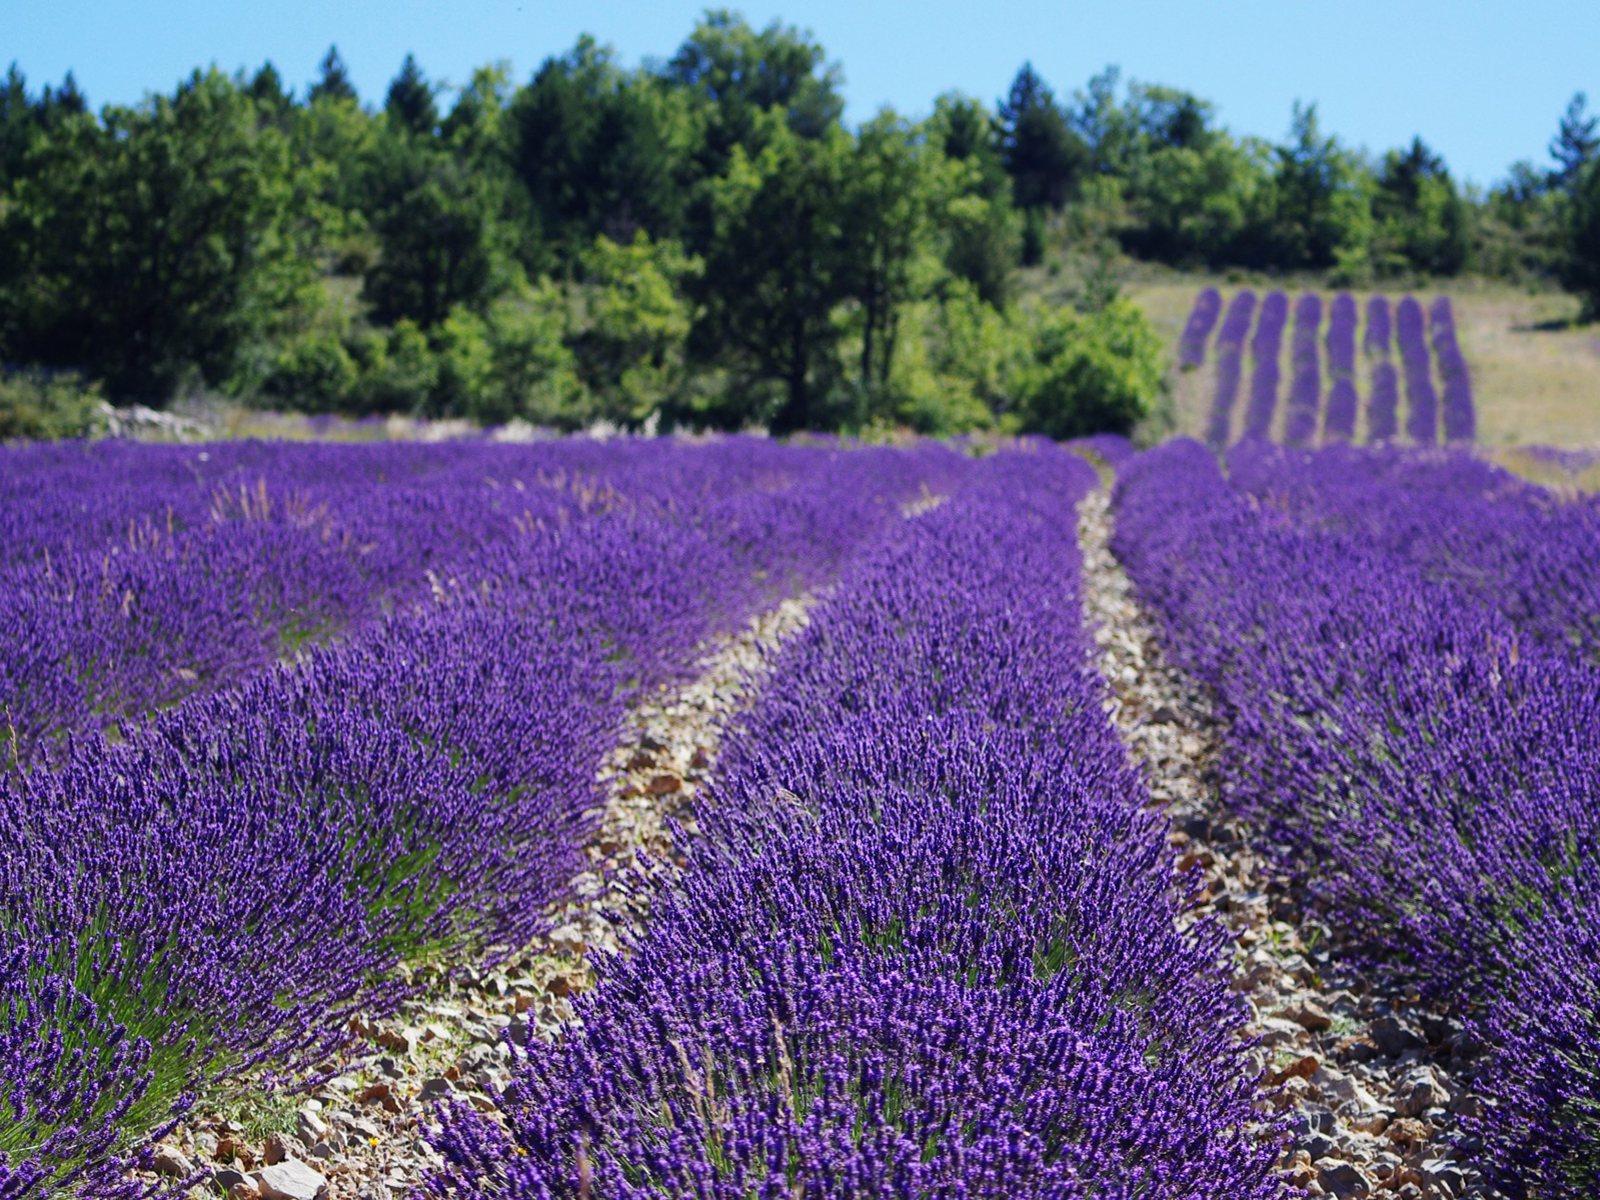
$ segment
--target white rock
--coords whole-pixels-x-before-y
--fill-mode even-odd
[[[327,1193],[327,1179],[305,1164],[293,1159],[288,1159],[283,1162],[266,1168],[253,1174],[264,1200],[318,1200]]]

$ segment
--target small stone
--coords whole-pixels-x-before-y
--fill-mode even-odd
[[[186,1177],[193,1173],[193,1168],[189,1160],[174,1147],[164,1145],[156,1147],[151,1161],[153,1170],[159,1174],[178,1177]]]
[[[1428,1139],[1429,1131],[1426,1125],[1412,1117],[1403,1117],[1389,1124],[1385,1132],[1392,1141],[1402,1145],[1420,1144]]]
[[[414,1052],[420,1037],[419,1031],[412,1029],[396,1030],[387,1028],[379,1031],[375,1039],[379,1046],[395,1052],[409,1055]]]
[[[215,1157],[221,1161],[238,1161],[247,1167],[253,1166],[255,1161],[255,1154],[248,1145],[238,1138],[231,1136],[220,1139]]]
[[[376,1083],[366,1088],[357,1095],[358,1101],[365,1103],[375,1103],[380,1105],[387,1111],[391,1113],[397,1113],[401,1112],[401,1106],[390,1085],[386,1083]]]
[[[1311,1000],[1304,1000],[1281,1011],[1274,1015],[1291,1021],[1312,1032],[1326,1031],[1332,1025],[1332,1016]]]
[[[238,1185],[246,1180],[246,1176],[238,1170],[231,1168],[219,1168],[213,1170],[211,1174],[212,1181],[225,1193],[229,1193]]]
[[[282,1162],[289,1157],[287,1147],[281,1138],[275,1135],[268,1138],[265,1146],[264,1161],[269,1165],[274,1165]]]
[[[196,1152],[204,1157],[211,1158],[215,1157],[219,1141],[215,1135],[206,1131],[201,1131],[194,1136],[194,1145]]]
[[[301,1139],[309,1145],[314,1144],[324,1139],[328,1135],[329,1127],[316,1110],[311,1110],[308,1106],[302,1108],[297,1117],[297,1131]]]
[[[1465,1190],[1467,1183],[1466,1173],[1458,1163],[1443,1159],[1431,1159],[1422,1161],[1417,1170],[1425,1186],[1436,1193],[1441,1193],[1446,1196],[1458,1196]]]
[[[1370,1027],[1370,1035],[1373,1042],[1386,1057],[1396,1057],[1408,1050],[1419,1048],[1424,1045],[1423,1039],[1414,1032],[1403,1025],[1393,1016],[1384,1016],[1373,1022]]]
[[[1294,1077],[1307,1078],[1319,1069],[1321,1064],[1315,1056],[1306,1055],[1275,1071],[1269,1078],[1269,1084],[1274,1086]]]
[[[292,1158],[282,1163],[270,1166],[254,1175],[263,1200],[316,1200],[327,1193],[327,1182],[324,1177],[305,1164]]]
[[[311,1146],[309,1153],[312,1157],[324,1160],[331,1159],[335,1153],[335,1147],[327,1141],[319,1141]]]
[[[258,1182],[251,1178],[242,1178],[240,1182],[233,1185],[230,1192],[233,1200],[262,1200],[262,1194]]]
[[[1397,1113],[1405,1117],[1414,1117],[1429,1109],[1445,1104],[1449,1098],[1430,1069],[1424,1067],[1412,1071],[1402,1081],[1395,1093]]]
[[[1372,1193],[1372,1182],[1361,1169],[1350,1163],[1336,1163],[1318,1171],[1317,1181],[1323,1190],[1329,1194],[1340,1197],[1366,1197]]]
[[[677,775],[667,773],[654,776],[647,786],[647,793],[653,797],[660,797],[676,793],[681,789],[682,781]]]
[[[452,1094],[455,1090],[448,1080],[436,1077],[425,1080],[421,1086],[420,1093],[424,1099],[433,1099]]]
[[[558,949],[564,949],[576,952],[584,949],[586,945],[586,938],[576,925],[565,924],[552,929],[548,936],[550,942]]]
[[[1324,1066],[1310,1076],[1309,1081],[1324,1097],[1334,1102],[1338,1109],[1350,1108],[1363,1113],[1376,1111],[1380,1106],[1374,1097],[1351,1076]]]

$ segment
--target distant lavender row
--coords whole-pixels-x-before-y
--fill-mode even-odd
[[[1241,374],[1241,360],[1245,339],[1249,332],[1256,305],[1256,296],[1251,290],[1241,290],[1230,302],[1218,336],[1216,385],[1207,435],[1208,444],[1221,447],[1227,444],[1230,437],[1232,413],[1237,397]]]
[[[1282,291],[1275,291],[1268,294],[1262,304],[1260,316],[1252,341],[1253,370],[1251,379],[1250,398],[1243,431],[1246,438],[1269,438],[1281,372],[1280,361],[1282,337],[1288,314],[1288,299]]]
[[[1411,441],[1429,445],[1437,440],[1438,397],[1431,376],[1430,359],[1421,307],[1414,297],[1407,296],[1401,300],[1397,311],[1396,334],[1405,376],[1407,408],[1406,432]]]
[[[1317,439],[1321,383],[1320,360],[1317,337],[1321,323],[1322,305],[1318,295],[1307,293],[1297,299],[1294,312],[1295,319],[1291,352],[1291,366],[1292,370],[1285,429],[1285,444],[1304,447]]]
[[[1222,311],[1221,295],[1215,287],[1207,287],[1198,294],[1180,339],[1179,367],[1190,368],[1197,367],[1203,363],[1206,343]]]
[[[1470,374],[1457,339],[1452,305],[1448,297],[1440,296],[1430,306],[1430,325],[1432,345],[1443,386],[1442,404],[1443,432],[1446,440],[1452,442],[1472,442],[1475,438],[1475,412]]]
[[[1212,456],[1194,443],[1175,443],[1134,460],[1119,482],[1117,548],[1183,664],[1215,692],[1230,734],[1224,794],[1237,811],[1275,830],[1349,940],[1367,946],[1377,968],[1408,979],[1460,1015],[1486,1053],[1473,1084],[1488,1105],[1474,1124],[1484,1169],[1509,1196],[1592,1196],[1600,1181],[1600,879],[1589,867],[1600,854],[1600,800],[1592,785],[1600,766],[1600,675],[1558,638],[1518,636],[1550,625],[1553,596],[1531,597],[1543,613],[1527,613],[1526,581],[1480,568],[1483,562],[1538,562],[1553,531],[1518,515],[1521,493],[1511,488],[1505,528],[1494,520],[1501,499],[1484,496],[1485,467],[1389,451],[1363,476],[1357,450],[1305,455],[1245,446],[1233,455],[1241,481],[1276,498],[1270,511],[1223,478]],[[1419,464],[1425,483],[1416,497],[1406,498],[1408,460]],[[1469,554],[1484,534],[1503,547],[1474,562]],[[1322,487],[1350,470],[1366,486]]]
[[[899,520],[899,502],[956,474],[966,461],[944,449],[834,451],[735,441],[697,448],[625,443],[603,452],[619,485],[679,471],[679,489],[656,501],[569,476],[566,486],[599,506],[586,520],[515,521],[510,536],[481,544],[365,636],[168,711],[118,745],[81,738],[45,770],[0,773],[0,835],[7,847],[0,904],[0,1190],[66,1186],[75,1170],[113,1178],[118,1157],[185,1103],[200,1082],[267,1058],[310,1056],[337,1040],[351,1004],[382,1010],[400,991],[391,968],[416,952],[526,941],[581,867],[599,801],[594,777],[630,696],[687,670],[704,635],[836,569],[860,542]],[[476,503],[485,522],[516,489],[504,474]],[[499,474],[507,458],[478,447],[479,475]],[[437,462],[439,448],[403,447],[401,456]],[[287,475],[305,451],[280,449]]]
[[[1355,384],[1357,308],[1354,299],[1348,293],[1342,292],[1336,295],[1331,305],[1326,344],[1332,384],[1325,402],[1326,407],[1323,435],[1325,441],[1352,441],[1355,436],[1358,407],[1358,397]]]
[[[1238,1000],[1224,984],[1219,928],[1206,921],[1179,932],[1183,889],[1144,787],[1107,720],[1075,596],[1078,564],[1072,508],[1095,480],[1082,461],[1045,451],[986,459],[951,502],[900,528],[847,577],[778,664],[765,698],[725,745],[722,776],[697,814],[701,832],[680,887],[660,898],[632,953],[612,961],[559,1042],[526,1046],[500,1105],[505,1128],[460,1105],[431,1139],[450,1161],[427,1189],[441,1198],[889,1196],[1280,1196],[1275,1144],[1259,1136]]]

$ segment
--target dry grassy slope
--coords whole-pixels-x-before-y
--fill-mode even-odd
[[[1459,283],[1412,293],[1424,300],[1442,291],[1453,297],[1461,343],[1472,369],[1478,413],[1479,442],[1486,446],[1536,445],[1600,447],[1600,325],[1577,328],[1538,328],[1570,319],[1576,313],[1576,301],[1562,294],[1536,295],[1497,285]],[[1197,276],[1129,283],[1124,290],[1176,344],[1197,290],[1210,282],[1229,296],[1241,286]],[[1175,395],[1180,433],[1202,434],[1212,391],[1211,370],[1204,368],[1178,378]],[[1354,292],[1363,307],[1370,292]],[[1397,298],[1405,292],[1396,288],[1385,293]]]

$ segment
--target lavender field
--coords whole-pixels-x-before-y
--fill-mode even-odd
[[[1226,318],[1217,322],[1224,303],[1218,289],[1207,287],[1197,295],[1179,341],[1176,365],[1187,372],[1205,365],[1213,328],[1214,381],[1204,439],[1216,449],[1248,439],[1275,441],[1293,447],[1343,443],[1471,444],[1477,427],[1471,371],[1459,342],[1451,298],[1438,295],[1425,310],[1416,298],[1408,296],[1393,304],[1384,296],[1370,297],[1363,315],[1349,292],[1336,293],[1328,303],[1312,292],[1294,299],[1288,355],[1288,387],[1283,387],[1285,332],[1291,322],[1289,297],[1281,291],[1268,292],[1258,305],[1255,293],[1243,288],[1228,302]],[[1238,420],[1234,415],[1242,380],[1241,353],[1249,336],[1251,363],[1247,404]],[[1355,348],[1359,329],[1362,364]]]
[[[1120,437],[883,445],[745,438],[419,443],[10,444],[0,452],[0,1197],[405,1197],[1572,1197],[1600,1190],[1600,581],[1600,505],[1525,482],[1473,455],[1471,387],[1447,306],[1208,292],[1199,301],[1183,349],[1197,363],[1217,337],[1216,437],[1138,452]]]

